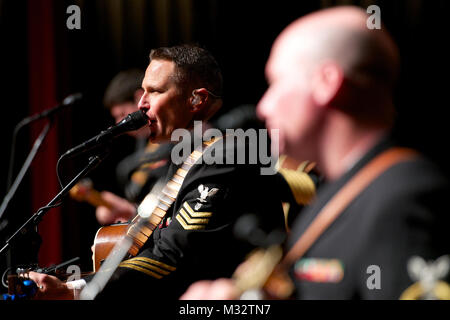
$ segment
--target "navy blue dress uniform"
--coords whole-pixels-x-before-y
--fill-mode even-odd
[[[418,157],[413,160],[402,162],[393,166],[376,178],[366,189],[362,191],[324,232],[303,256],[292,265],[290,273],[296,288],[296,298],[301,299],[399,299],[402,294],[413,282],[408,273],[407,265],[410,258],[418,256],[426,260],[434,260],[450,252],[448,232],[449,222],[449,208],[448,204],[449,184],[437,167],[424,157]],[[288,248],[292,247],[301,234],[305,231],[324,205],[366,164],[378,154],[394,144],[390,138],[385,138],[336,181],[323,185],[318,191],[316,200],[299,215],[292,228]]]
[[[170,153],[173,146],[171,143],[166,143],[158,145],[149,142],[144,150],[137,152],[121,161],[116,170],[118,178],[124,186],[124,191],[126,199],[133,203],[140,203],[152,187],[161,177],[166,176],[170,163]]]
[[[133,203],[140,203],[145,197],[148,192],[160,178],[166,176],[170,165],[169,159],[163,159],[156,162],[150,163],[146,163],[142,165],[130,176],[130,180],[125,189],[125,195],[127,200]]]
[[[178,299],[190,284],[198,280],[230,277],[236,268],[255,246],[248,241],[237,239],[232,230],[238,218],[247,213],[256,214],[259,218],[260,228],[269,232],[275,229],[284,229],[284,219],[279,192],[289,190],[288,185],[277,175],[261,175],[261,164],[196,164],[189,170],[176,199],[159,225],[154,231],[137,256],[123,261],[97,299],[115,297],[135,299],[137,298]],[[172,163],[167,177],[172,177],[179,167]],[[227,146],[225,142],[220,145],[225,149],[222,153],[227,158]],[[234,156],[239,151],[235,145]],[[248,156],[248,145],[245,150]],[[276,186],[283,183],[283,187]]]

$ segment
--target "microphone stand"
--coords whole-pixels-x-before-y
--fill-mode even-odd
[[[12,176],[14,168],[14,164],[15,150],[17,136],[19,131],[26,125],[30,123],[30,117],[24,119],[16,125],[15,129],[14,129],[12,138],[10,154],[9,165],[9,167],[7,179],[7,190],[9,190],[11,186],[12,182]]]
[[[15,180],[4,199],[0,207],[0,220],[6,210],[8,205],[10,201],[13,197],[24,177],[41,146],[44,140],[47,135],[53,120],[51,117],[50,120],[43,129],[37,139],[36,139],[34,144],[21,169],[18,174]],[[0,231],[5,228],[7,223],[3,222],[0,225]]]
[[[8,173],[8,188],[10,188],[5,197],[0,207],[0,232],[8,226],[8,220],[6,219],[2,221],[1,219],[7,208],[11,199],[12,199],[16,192],[24,177],[41,146],[46,137],[53,122],[53,117],[50,117],[48,122],[42,130],[38,137],[35,141],[31,150],[24,163],[15,180],[11,186],[11,182],[13,163],[15,148],[15,136],[17,135],[17,131],[22,128],[26,121],[23,121],[17,126],[14,132],[12,150],[10,161],[10,170]],[[6,264],[9,269],[12,264],[12,259],[10,251],[6,257]],[[32,244],[34,245],[40,243],[40,239],[38,235],[37,237],[33,237]]]
[[[95,168],[108,156],[109,152],[109,148],[107,145],[103,151],[103,152],[91,157],[89,160],[89,162],[85,168],[77,174],[78,175],[62,189],[46,206],[41,208],[34,214],[7,240],[5,244],[0,250],[0,255],[8,249],[10,245],[19,235],[23,235],[28,233],[31,228],[37,229],[38,224],[46,213],[52,208],[58,206],[58,202],[65,196],[67,195],[72,188],[74,186],[91,171]]]
[[[53,108],[45,110],[41,112],[27,117],[21,120],[16,126],[13,132],[11,148],[9,167],[7,181],[7,191],[11,185],[12,177],[14,166],[14,161],[16,138],[18,133],[20,129],[29,124],[43,118],[47,118],[53,120],[55,114],[63,108],[72,105],[82,98],[82,93],[75,93],[65,98],[63,102],[59,105]]]

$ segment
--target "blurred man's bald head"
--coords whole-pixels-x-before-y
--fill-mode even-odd
[[[365,102],[360,99],[379,99],[380,105],[386,110],[379,110],[378,114],[385,112],[388,119],[393,113],[393,109],[387,101],[391,99],[392,94],[399,72],[399,54],[396,46],[389,35],[384,29],[378,30],[371,30],[367,28],[366,23],[368,16],[365,11],[356,7],[344,6],[319,11],[300,18],[287,27],[275,41],[267,68],[269,74],[274,59],[292,62],[285,68],[301,70],[307,77],[323,62],[331,61],[337,64],[341,68],[346,81],[346,89],[352,89],[351,97],[355,101],[345,101],[340,108],[349,108],[348,112],[352,113],[356,112],[365,113],[361,105]],[[353,110],[355,105],[359,105],[358,110]]]

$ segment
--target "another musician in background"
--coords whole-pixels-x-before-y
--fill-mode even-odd
[[[116,124],[129,114],[138,110],[138,104],[143,93],[143,90],[141,86],[144,76],[144,72],[138,69],[129,69],[118,73],[111,81],[105,91],[103,102],[104,106],[109,110]],[[131,131],[127,133],[137,139],[136,148],[138,150],[145,148],[146,144],[147,144],[148,134],[144,128],[136,131]]]
[[[316,12],[303,17],[289,25],[274,42],[266,68],[269,87],[258,105],[258,114],[266,123],[268,129],[280,129],[280,151],[299,161],[314,160],[328,183],[319,189],[316,200],[299,215],[292,228],[286,248],[291,249],[329,201],[374,158],[396,145],[390,133],[394,119],[393,92],[400,65],[398,49],[384,27],[379,30],[368,30],[366,23],[368,16],[361,8],[344,6]],[[295,297],[299,299],[398,299],[413,281],[409,275],[421,274],[428,278],[437,270],[426,269],[426,264],[411,266],[412,256],[419,256],[426,260],[434,260],[449,253],[448,229],[449,223],[448,201],[449,185],[437,167],[424,157],[417,155],[397,163],[376,177],[340,214],[303,255],[297,256],[289,266],[289,273],[296,289]],[[205,281],[194,283],[181,299],[237,299],[241,293],[232,280],[222,279],[215,281]],[[415,286],[408,298],[435,297],[449,299],[449,286],[441,283],[438,291],[426,292],[424,287]],[[444,263],[441,270],[448,270]]]

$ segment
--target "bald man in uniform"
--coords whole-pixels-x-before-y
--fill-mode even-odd
[[[363,168],[373,159],[396,144],[390,133],[394,122],[394,110],[392,95],[399,71],[400,61],[397,47],[383,26],[381,30],[369,30],[366,26],[367,14],[361,8],[345,6],[319,11],[298,19],[286,28],[275,41],[266,68],[269,87],[258,105],[258,114],[266,123],[267,129],[280,129],[279,151],[301,161],[308,159],[316,162],[328,182],[320,188],[313,204],[301,212],[292,227],[287,249],[292,247],[327,203]],[[449,190],[447,181],[433,164],[420,154],[392,166],[378,176],[350,202],[304,254],[291,265],[289,273],[295,287],[295,298],[300,299],[397,299],[412,283],[407,267],[411,257],[418,256],[431,261],[449,252],[449,242],[445,232],[449,225],[446,199]],[[214,282],[206,281],[194,283],[181,299],[238,298],[238,293],[232,280],[220,279]]]

